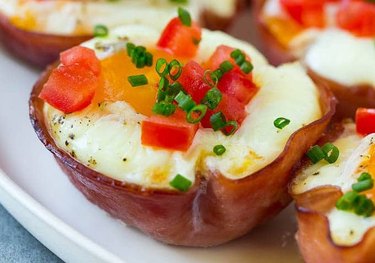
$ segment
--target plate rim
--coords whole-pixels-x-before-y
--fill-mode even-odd
[[[0,202],[4,207],[22,226],[45,246],[61,259],[67,262],[79,262],[78,258],[90,258],[90,262],[100,262],[127,263],[125,261],[102,247],[90,239],[73,228],[55,215],[31,196],[7,175],[0,167]],[[62,242],[66,245],[61,246]],[[71,253],[63,253],[69,251]]]

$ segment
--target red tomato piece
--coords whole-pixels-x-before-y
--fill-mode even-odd
[[[92,71],[95,75],[99,75],[101,70],[101,65],[99,60],[96,56],[94,51],[91,49],[84,47],[80,46],[76,46],[65,51],[60,54],[60,60],[62,65],[69,66],[74,64],[78,64]]]
[[[200,103],[209,89],[211,88],[204,80],[204,75],[205,71],[198,63],[194,61],[190,61],[183,67],[181,75],[178,80],[182,85],[186,91],[188,93],[192,96],[193,100],[197,103]]]
[[[280,3],[283,8],[290,16],[292,18],[297,22],[302,25],[308,27],[324,27],[325,23],[324,14],[324,4],[329,0],[280,0]]]
[[[51,74],[48,80],[44,85],[39,97],[54,107],[66,113],[70,113],[81,110],[89,105],[95,93],[95,90],[100,86],[99,77],[92,72],[77,64],[66,66],[62,65],[55,69]]]
[[[142,122],[142,129],[141,140],[143,145],[166,149],[181,151],[187,151],[192,143],[198,128],[198,124],[191,124],[187,122],[185,117],[181,118],[180,114],[174,114],[174,115],[166,117],[158,115],[154,115],[149,117]],[[186,114],[181,115],[183,116]]]
[[[337,13],[336,17],[338,26],[342,28],[349,31],[358,36],[368,37],[375,36],[375,4],[367,2],[357,1],[345,1],[340,7]]]
[[[355,116],[356,122],[356,127],[357,133],[364,135],[370,134],[375,132],[375,109],[363,108],[358,108],[356,112],[356,118]]]
[[[191,26],[187,26],[183,25],[179,18],[173,18],[167,25],[162,33],[157,45],[159,47],[174,55],[184,57],[194,57],[197,51],[201,37],[201,29],[196,23],[192,22]]]
[[[251,99],[256,93],[258,89],[252,81],[248,79],[246,75],[239,70],[235,69],[231,71],[224,74],[218,83],[218,88],[221,92],[226,94],[237,99],[241,103],[245,105],[248,104]]]
[[[205,116],[202,120],[201,123],[203,127],[207,128],[211,128],[210,118],[213,114],[218,112],[222,112],[226,118],[227,121],[235,120],[240,125],[246,116],[245,107],[245,105],[241,103],[235,98],[224,93],[221,101],[218,106],[215,110],[208,110]]]
[[[240,70],[240,67],[238,66],[233,58],[231,58],[231,53],[236,49],[225,45],[219,45],[206,63],[205,66],[209,69],[213,71],[219,68],[221,63],[225,61],[230,61],[234,68]],[[248,74],[246,75],[251,81],[252,75],[252,74]],[[245,53],[246,57],[246,60],[251,61],[251,60]]]

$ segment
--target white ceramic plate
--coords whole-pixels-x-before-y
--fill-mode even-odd
[[[68,262],[104,262],[125,262],[129,263],[144,262],[156,263],[161,262],[213,262],[217,263],[224,262],[238,263],[243,262],[284,262],[293,263],[302,261],[294,239],[296,229],[293,208],[289,207],[276,218],[255,230],[247,236],[219,247],[203,249],[174,247],[162,244],[110,217],[104,212],[86,200],[73,186],[59,169],[52,156],[39,141],[30,123],[28,115],[28,100],[30,91],[40,72],[34,70],[13,59],[0,47],[0,128],[0,201],[9,212],[27,229],[46,246],[61,258]]]

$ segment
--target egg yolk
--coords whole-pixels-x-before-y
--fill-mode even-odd
[[[368,154],[368,158],[361,163],[360,166],[360,167],[365,169],[365,171],[372,175],[372,178],[375,179],[375,145],[371,145]],[[373,188],[363,192],[368,198],[373,200],[375,203],[375,187],[373,187]]]
[[[265,19],[265,24],[267,25],[268,29],[271,33],[283,47],[287,47],[292,39],[301,32],[303,28],[295,22],[293,20],[289,19],[274,17],[269,17]]]
[[[125,101],[133,107],[135,111],[144,115],[149,116],[152,114],[152,109],[155,103],[160,78],[155,69],[155,63],[160,58],[164,58],[169,62],[174,59],[171,55],[161,50],[149,50],[149,52],[153,54],[153,65],[150,67],[137,68],[132,62],[125,50],[117,53],[101,61],[101,75],[102,79],[100,87],[96,92],[93,103],[99,103],[103,101]],[[128,79],[129,76],[138,75],[144,75],[148,78],[148,84],[136,87],[132,87]],[[185,60],[176,58],[181,64]]]

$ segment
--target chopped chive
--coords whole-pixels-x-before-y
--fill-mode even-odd
[[[182,67],[180,62],[175,59],[174,59],[169,63],[168,68],[168,72],[171,79],[175,81],[179,78],[182,72]]]
[[[174,178],[169,184],[174,188],[182,192],[186,192],[191,187],[192,183],[190,180],[183,176],[179,174],[177,174]]]
[[[167,61],[163,58],[159,58],[156,63],[156,72],[157,72],[159,76],[164,77],[168,72],[168,65]]]
[[[369,179],[373,179],[372,178],[371,174],[367,173],[368,172],[365,172],[361,173],[361,174],[357,180],[359,182]]]
[[[225,73],[233,69],[233,67],[232,63],[227,60],[223,62],[222,62],[219,67],[222,72]]]
[[[357,191],[355,192],[360,192],[368,190],[373,188],[373,179],[366,179],[364,180],[363,180],[353,184],[352,186],[352,190]]]
[[[279,129],[282,129],[288,125],[289,125],[290,121],[291,120],[281,117],[277,118],[274,122],[274,126]]]
[[[217,69],[213,71],[210,75],[211,79],[213,80],[214,86],[216,86],[218,82],[222,77],[224,73],[223,72],[221,69]]]
[[[194,124],[195,124],[201,121],[205,115],[207,111],[207,106],[202,104],[200,104],[195,106],[186,114],[187,122]]]
[[[224,114],[222,112],[218,112],[214,114],[210,117],[210,122],[213,129],[215,131],[219,130],[225,127],[226,125],[226,120]]]
[[[126,45],[127,51],[128,56],[131,56],[132,53],[136,46],[134,46],[136,45],[130,42],[129,41]]]
[[[347,211],[352,209],[356,200],[357,200],[358,196],[359,196],[358,193],[351,191],[346,193],[341,197],[340,197],[336,203],[336,207],[337,209]]]
[[[232,135],[237,131],[238,127],[238,123],[235,121],[234,120],[230,121],[226,122],[226,123],[222,131],[224,134],[224,135],[228,136]],[[229,130],[226,129],[229,127],[231,127],[231,129]]]
[[[130,76],[129,75],[128,80],[132,87],[136,87],[148,84],[148,80],[144,74],[140,75],[136,75]]]
[[[146,66],[152,66],[153,62],[153,55],[149,52],[147,51],[145,47],[141,46],[137,46],[130,42],[126,44],[127,53],[131,58],[132,63],[138,68],[142,68]]]
[[[108,28],[104,25],[100,24],[96,25],[95,24],[94,31],[94,37],[105,37],[107,36],[109,32]]]
[[[336,162],[339,156],[339,149],[334,145],[330,143],[326,143],[321,149],[325,155],[324,159],[329,163],[331,164]]]
[[[213,87],[217,86],[218,80],[221,78],[222,74],[222,73],[219,69],[212,72],[210,70],[206,70],[204,73],[204,77],[203,78],[205,83],[211,87]]]
[[[206,105],[207,105],[208,108],[213,110],[214,109],[218,106],[222,99],[222,94],[218,88],[214,87],[207,91],[207,92],[201,102]]]
[[[217,156],[221,156],[222,155],[226,152],[226,148],[222,145],[221,144],[219,145],[214,146],[213,151]]]
[[[196,105],[194,101],[193,101],[191,96],[186,94],[182,91],[180,91],[176,96],[175,98],[174,98],[176,102],[177,102],[179,107],[185,111],[188,112]]]
[[[325,154],[324,153],[320,147],[321,146],[316,145],[312,147],[311,147],[307,153],[306,154],[309,158],[314,164],[325,158]]]
[[[183,25],[190,27],[191,25],[191,17],[189,12],[185,9],[181,7],[179,7],[178,10],[178,16]]]
[[[159,90],[163,91],[167,91],[169,84],[169,80],[167,78],[163,77],[162,76],[159,82],[159,85],[158,86]]]
[[[232,51],[230,55],[232,57],[230,58],[237,59],[240,55],[241,57],[242,51],[238,49],[237,49],[236,49]]]
[[[364,195],[359,195],[356,201],[355,200],[354,211],[357,215],[365,216],[366,217],[371,216],[374,210],[374,206],[373,202]]]
[[[176,109],[176,105],[172,104],[173,103],[163,102],[157,102],[153,107],[153,112],[157,114],[165,116],[169,116],[173,114],[174,113]]]
[[[181,90],[182,92],[182,85],[178,82],[177,81],[173,83],[169,86],[168,92],[168,96],[169,95],[173,96],[173,99]]]
[[[253,65],[248,61],[245,61],[241,64],[240,68],[245,74],[249,74],[253,69]]]
[[[146,53],[146,66],[147,66],[151,67],[153,63],[153,55],[151,53],[147,52]]]

